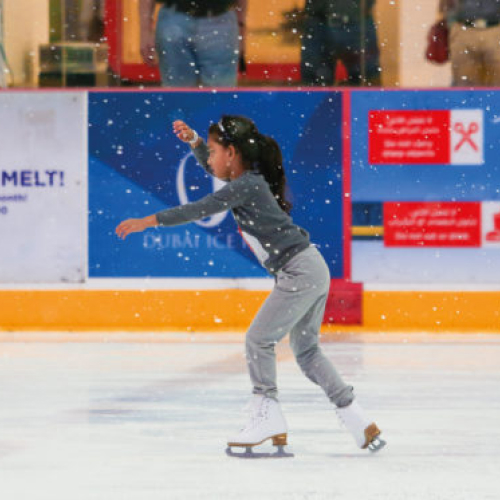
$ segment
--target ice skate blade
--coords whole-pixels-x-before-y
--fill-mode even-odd
[[[368,448],[370,452],[374,453],[379,451],[386,446],[386,441],[383,440],[378,437],[376,437],[370,444],[369,442]]]
[[[386,445],[386,442],[379,437],[381,433],[380,429],[379,429],[375,423],[371,423],[364,431],[365,437],[365,442],[362,448],[364,449],[368,449],[373,452],[378,451]]]
[[[283,445],[277,445],[278,450],[274,453],[256,452],[253,451],[252,446],[245,447],[245,452],[234,452],[230,445],[226,449],[226,454],[232,457],[249,459],[260,458],[293,458],[295,454],[286,452]]]

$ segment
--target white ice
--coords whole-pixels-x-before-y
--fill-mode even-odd
[[[97,500],[244,499],[435,500],[499,500],[500,494],[500,336],[491,335],[457,335],[427,336],[397,335],[348,337],[323,343],[323,348],[347,381],[353,384],[359,401],[382,429],[388,446],[377,454],[357,449],[320,389],[302,376],[286,343],[279,346],[279,381],[282,405],[289,424],[289,448],[296,458],[244,460],[225,456],[225,438],[239,428],[250,389],[240,335],[203,336],[124,334],[52,335],[0,334],[0,500]]]

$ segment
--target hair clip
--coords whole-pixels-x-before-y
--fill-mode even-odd
[[[226,131],[224,126],[223,125],[221,120],[219,120],[218,125],[218,126],[220,130],[223,134],[226,134]]]
[[[222,123],[222,120],[219,120],[218,124],[217,124],[220,131],[221,131],[223,138],[229,142],[235,142],[235,138],[228,132]]]

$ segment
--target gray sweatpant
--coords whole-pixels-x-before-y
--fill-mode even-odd
[[[255,394],[263,394],[269,397],[277,398],[275,345],[290,331],[290,344],[299,365],[305,375],[312,381],[322,387],[329,399],[340,408],[350,404],[354,398],[351,386],[346,385],[332,364],[325,356],[319,346],[319,332],[323,317],[330,283],[329,270],[322,256],[315,247],[309,247],[291,259],[277,274],[276,285],[253,321],[247,333],[246,340],[247,362]]]

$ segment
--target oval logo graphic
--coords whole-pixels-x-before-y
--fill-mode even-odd
[[[176,187],[180,202],[183,205],[190,203],[188,196],[186,187],[185,174],[186,165],[190,157],[194,158],[194,154],[190,151],[180,162],[176,178]],[[219,225],[226,218],[228,211],[218,213],[199,221],[193,221],[198,225],[205,228],[211,228]],[[211,177],[212,181],[213,192],[215,192],[224,186],[226,183],[220,180],[215,177]]]

